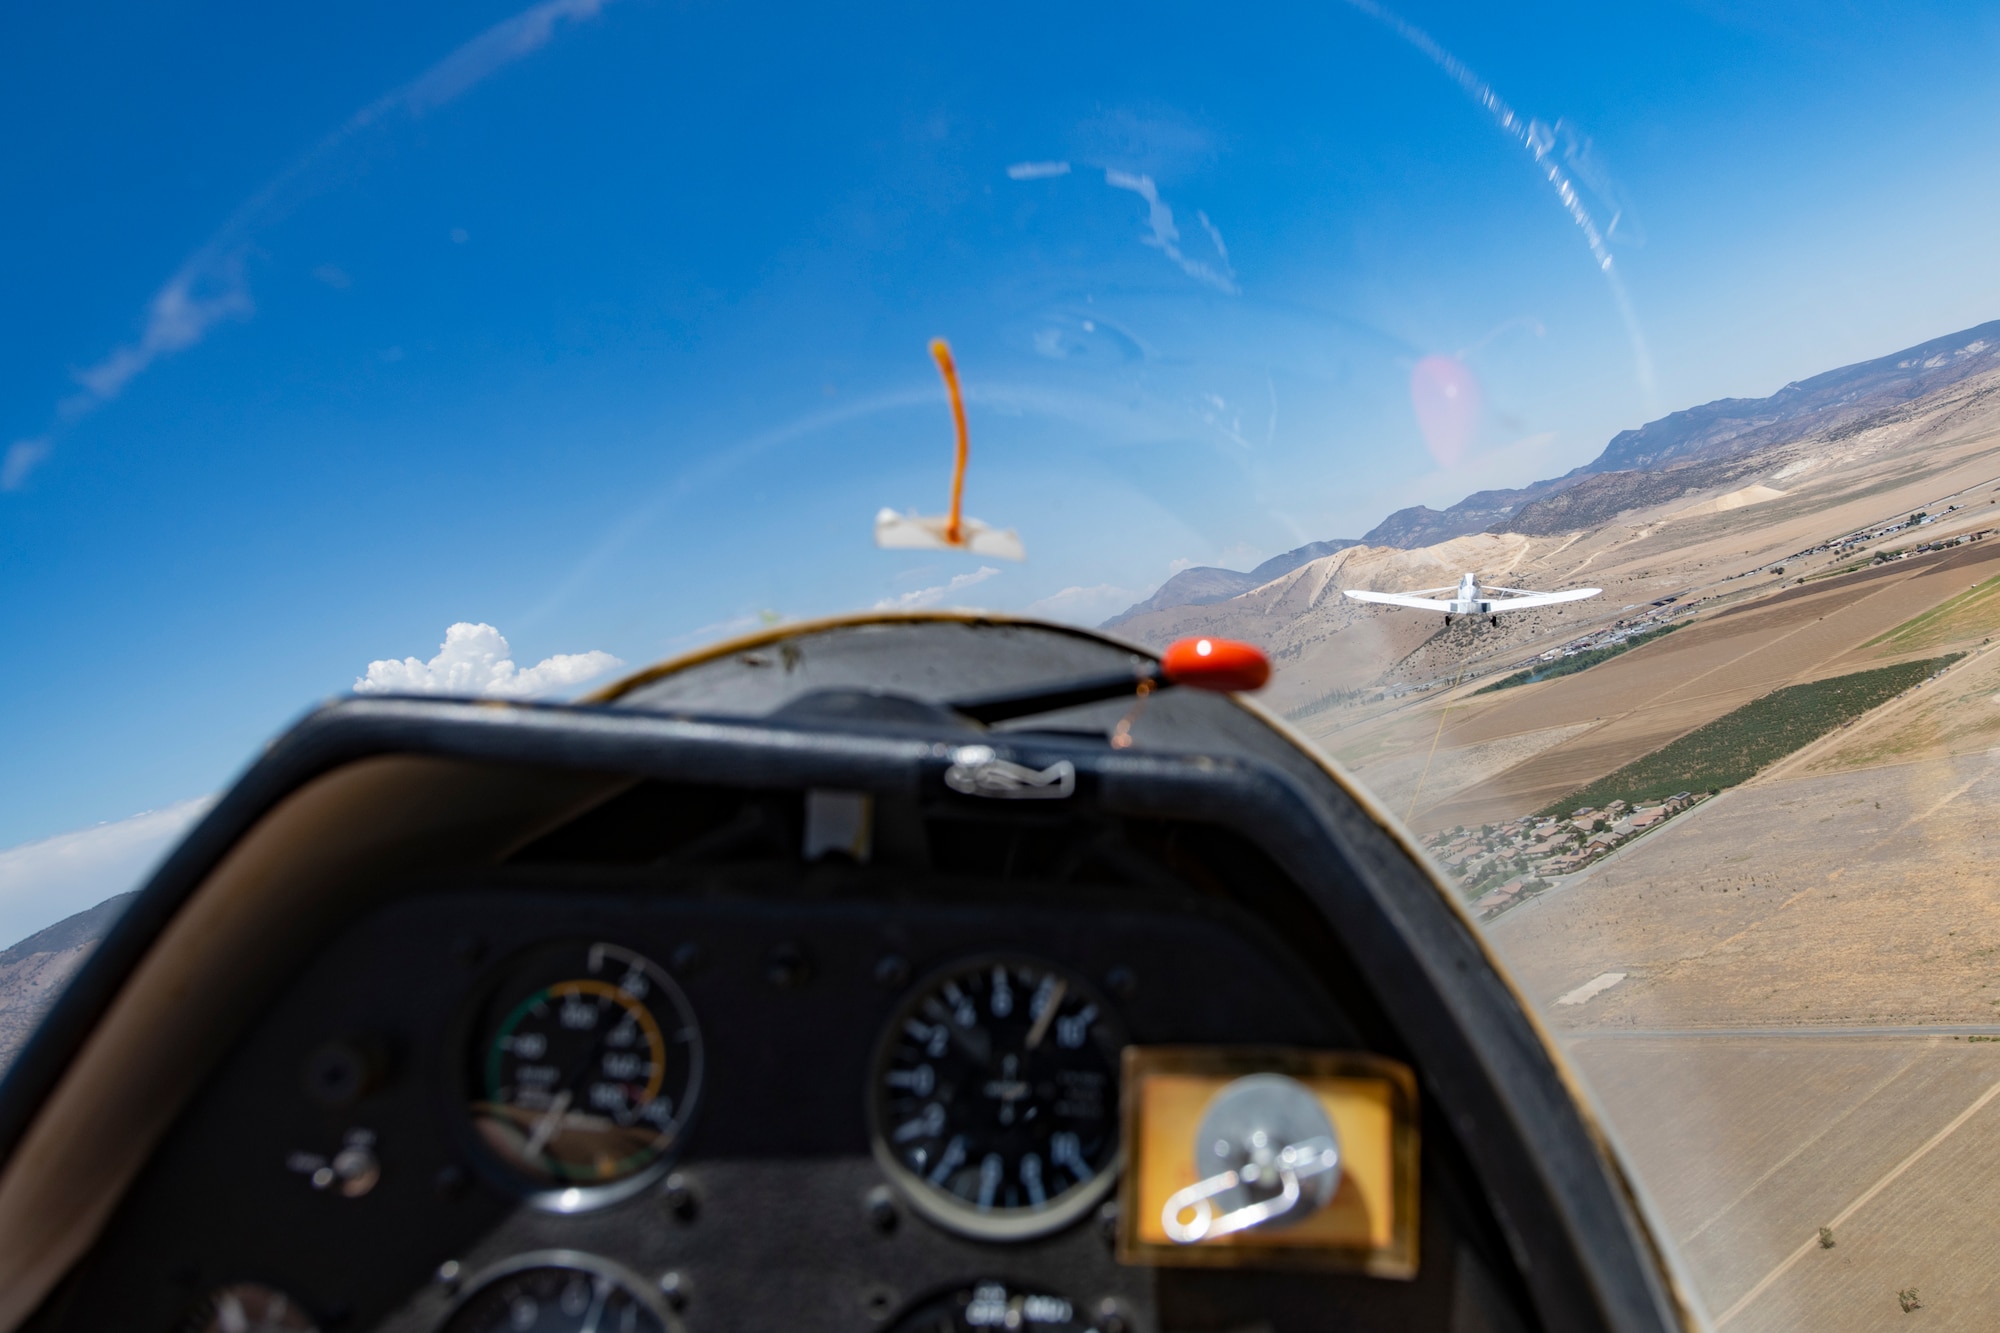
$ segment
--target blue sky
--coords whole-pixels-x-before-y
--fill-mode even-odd
[[[1192,6],[875,6],[864,23],[847,11],[614,2],[152,6],[83,2],[15,7],[0,21],[0,183],[9,243],[0,249],[0,644],[0,848],[204,796],[310,702],[348,690],[376,659],[431,658],[452,623],[494,625],[524,670],[559,653],[653,660],[756,618],[945,599],[1099,619],[1154,588],[1179,562],[1248,564],[1306,540],[1359,533],[1396,507],[1559,473],[1659,412],[1788,381],[2000,315],[1992,229],[2000,19],[1969,6],[1575,5],[1324,4],[1245,15]],[[950,436],[925,340],[951,337],[969,393],[975,455],[968,510],[1023,533],[1027,566],[872,549],[875,510],[942,506]],[[1454,441],[1427,438],[1411,402],[1412,367],[1437,355],[1464,366],[1481,404]],[[1557,189],[1566,180],[1604,242],[1628,312]],[[1532,130],[1511,134],[1465,87],[1474,74]]]

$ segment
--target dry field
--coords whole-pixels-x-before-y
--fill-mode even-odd
[[[1445,728],[1441,748],[1452,751],[1590,721],[1591,726],[1498,775],[1418,809],[1414,823],[1422,830],[1495,822],[1526,814],[1776,688],[1875,665],[1881,654],[1863,645],[2000,571],[2000,538],[1809,584],[1699,618],[1687,628],[1575,675],[1461,702]]]
[[[1989,1219],[2000,1180],[2000,1104],[2000,1043],[2000,1019],[2000,885],[1992,874],[2000,833],[1989,812],[2000,795],[2000,756],[1984,752],[1824,774],[1761,779],[1702,806],[1571,883],[1498,919],[1490,935],[1526,991],[1561,1034],[1682,1257],[1707,1311],[1730,1329],[1873,1329],[1904,1318],[1895,1292],[1915,1286],[1927,1317],[1957,1328],[2000,1323],[2000,1275]],[[1558,1002],[1607,972],[1625,978],[1578,1004]],[[1830,1224],[1837,1245],[1823,1251],[1813,1238]]]
[[[1569,1042],[1570,1055],[1592,1086],[1680,1258],[1700,1303],[1722,1333],[2000,1327],[2000,1246],[1993,1233],[1993,1202],[2000,1190],[2000,1044],[1919,1032],[1841,1036],[1808,1034],[1596,1037]],[[1896,1294],[1914,1287],[1923,1307],[1906,1316]],[[1835,1245],[1821,1248],[1817,1229],[1830,1225]]]
[[[1412,823],[1419,831],[1502,820],[1536,809],[1771,688],[1926,653],[2000,618],[2000,593],[1966,599],[1927,632],[1890,645],[1870,641],[2000,573],[2000,537],[1951,551],[1843,573],[1872,553],[2000,526],[2000,405],[1973,388],[1922,407],[1902,421],[1832,442],[1807,440],[1770,454],[1768,476],[1754,484],[1631,513],[1588,533],[1549,537],[1480,533],[1417,552],[1352,547],[1229,601],[1136,619],[1121,630],[1149,640],[1202,631],[1252,638],[1271,649],[1278,671],[1267,700],[1283,712],[1339,691],[1378,695],[1392,686],[1462,684],[1301,715],[1301,727],[1402,812],[1427,769]],[[1340,587],[1407,588],[1443,582],[1461,568],[1523,587],[1603,586],[1604,597],[1486,625],[1346,602]],[[1542,651],[1645,610],[1663,595],[1699,609],[1690,627],[1586,672],[1475,699],[1477,688]],[[1921,509],[1941,520],[1841,555],[1796,553],[1845,534],[1905,517]]]

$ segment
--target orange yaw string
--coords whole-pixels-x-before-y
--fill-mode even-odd
[[[956,454],[945,540],[952,545],[963,545],[961,522],[962,493],[969,452],[968,430],[961,391],[949,344],[940,337],[931,341],[930,348],[948,390],[956,433]]]

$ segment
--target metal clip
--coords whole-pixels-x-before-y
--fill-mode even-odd
[[[1263,1225],[1290,1213],[1302,1200],[1301,1180],[1339,1169],[1339,1152],[1332,1138],[1317,1136],[1283,1147],[1270,1167],[1247,1162],[1242,1168],[1219,1173],[1174,1193],[1165,1204],[1161,1222],[1170,1239],[1179,1244],[1190,1244]],[[1217,1216],[1209,1199],[1242,1186],[1257,1186],[1276,1174],[1281,1193]],[[1183,1223],[1180,1214],[1191,1211],[1193,1216]]]
[[[963,794],[991,798],[1016,799],[1064,799],[1075,793],[1076,772],[1072,761],[1061,760],[1042,771],[1001,759],[991,747],[980,745],[959,746],[952,754],[953,763],[944,776],[945,785]]]

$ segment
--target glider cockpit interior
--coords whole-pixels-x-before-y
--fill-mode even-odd
[[[367,697],[326,706],[272,745],[168,860],[74,983],[0,1089],[0,1330],[663,1333],[665,1329],[1113,1330],[1657,1330],[1686,1320],[1639,1208],[1561,1064],[1461,912],[1386,818],[1252,704],[1223,693],[1167,688],[1078,702],[1063,683],[1156,672],[1150,656],[1095,634],[988,617],[872,617],[787,628],[637,676],[577,705]]]

